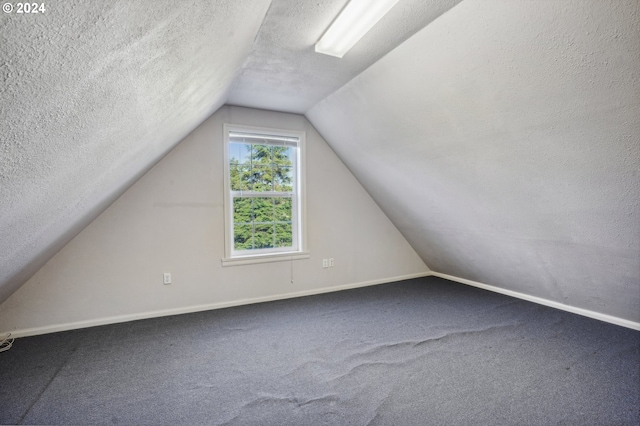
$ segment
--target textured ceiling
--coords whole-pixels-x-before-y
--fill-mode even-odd
[[[313,53],[313,45],[347,0],[319,0],[315,1],[273,0],[158,1],[154,0],[64,0],[46,5],[46,12],[37,14],[0,13],[0,229],[0,302],[8,297],[48,259],[203,120],[224,103],[303,113],[460,0],[437,0],[426,4],[418,0],[401,0],[387,17],[342,60]]]
[[[379,23],[359,41],[342,59],[315,53],[314,48],[315,43],[346,4],[346,0],[325,0],[307,1],[273,0],[253,47],[230,93],[227,104],[297,113],[304,113],[315,104],[350,80],[405,40],[461,1],[457,0],[400,0]]]
[[[222,103],[306,114],[433,270],[640,322],[640,89],[638,78],[640,67],[639,1],[635,0],[545,0],[432,1],[402,0],[343,60],[313,53],[313,45],[347,0],[192,0],[62,0],[47,5],[47,12],[36,15],[0,14],[0,302],[5,299],[63,245]]]
[[[449,11],[308,112],[307,116],[432,270],[635,321],[640,323],[640,25],[640,3],[636,0],[560,1],[465,1]]]
[[[66,0],[46,3],[47,12],[38,14],[0,13],[0,301],[5,299],[58,249],[94,217],[120,193],[225,101],[230,85],[249,51],[269,5],[269,0],[165,1],[97,1]]]

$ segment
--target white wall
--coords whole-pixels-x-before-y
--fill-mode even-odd
[[[308,112],[307,116],[433,271],[640,323],[640,3],[636,0],[493,0],[461,2]]]
[[[303,116],[234,107],[223,107],[199,127],[58,253],[23,286],[0,306],[0,330],[25,335],[132,319],[230,305],[306,292],[310,293],[424,274],[429,270],[402,236]],[[223,186],[223,138],[222,126],[224,122],[305,131],[307,135],[307,206],[309,259],[256,265],[221,267],[224,251]],[[321,258],[335,257],[335,268],[322,269]],[[166,286],[162,284],[162,272],[172,272],[174,284]]]

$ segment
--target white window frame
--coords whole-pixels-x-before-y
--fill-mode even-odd
[[[229,266],[258,263],[284,261],[309,258],[310,256],[306,246],[306,181],[305,177],[306,167],[305,153],[306,137],[305,132],[289,130],[258,127],[225,123],[223,127],[224,155],[224,199],[225,233],[225,256],[222,260],[222,266]],[[276,138],[297,138],[298,142],[294,162],[294,175],[292,215],[292,227],[293,247],[284,247],[237,251],[234,247],[233,216],[233,190],[231,192],[229,139],[231,133],[245,133],[269,136]],[[261,193],[254,193],[250,191],[244,191],[243,196],[258,197]]]

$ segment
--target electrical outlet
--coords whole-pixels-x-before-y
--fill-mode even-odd
[[[328,262],[330,268],[334,267],[335,264],[334,259],[335,258],[330,258],[329,257]]]
[[[163,284],[167,285],[172,283],[171,273],[163,273]]]
[[[323,259],[322,262],[322,266],[323,268],[327,268],[329,267],[328,260],[329,259]]]

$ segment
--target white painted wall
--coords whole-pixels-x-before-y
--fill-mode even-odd
[[[309,111],[306,115],[433,271],[632,321],[640,322],[640,24],[640,3],[636,0],[534,0],[463,1]]]
[[[295,293],[312,293],[365,283],[379,282],[428,273],[428,269],[403,237],[303,116],[234,107],[223,107],[190,135],[59,252],[24,285],[0,306],[0,330],[23,335],[214,307],[274,298]],[[242,266],[222,267],[221,260],[224,254],[223,183],[223,125],[229,123],[306,131],[307,137],[307,192],[308,246],[312,257],[307,260]],[[321,258],[335,257],[335,268],[321,269]],[[162,284],[162,272],[172,272],[174,284],[166,286]],[[292,266],[294,282],[290,283]]]

